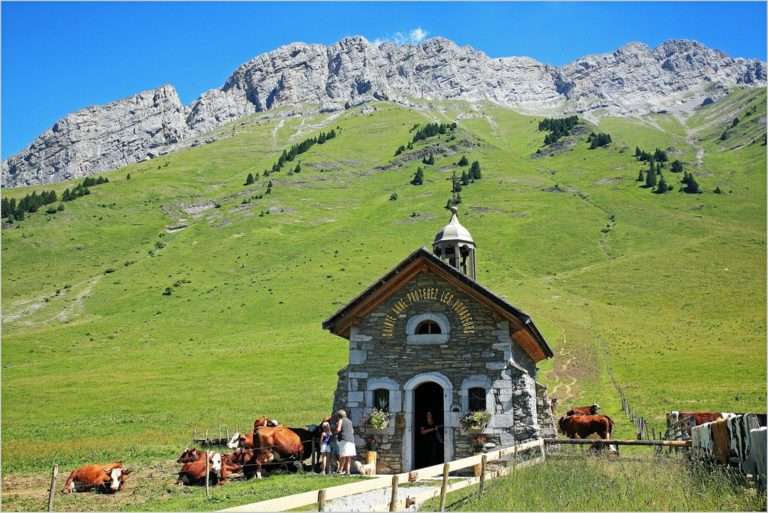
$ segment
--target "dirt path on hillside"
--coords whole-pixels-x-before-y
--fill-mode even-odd
[[[36,326],[46,324],[56,320],[63,322],[67,322],[84,310],[84,301],[104,275],[98,275],[92,278],[80,282],[68,289],[60,289],[59,293],[46,294],[28,299],[18,300],[5,309],[2,320],[3,324],[9,324],[18,323],[27,326]],[[58,313],[50,317],[36,321],[25,320],[45,307],[51,307],[58,301],[69,301]],[[79,289],[74,298],[66,299],[70,293]]]
[[[563,332],[563,340],[562,347],[558,352],[558,360],[553,370],[553,374],[558,382],[549,393],[549,397],[557,397],[560,403],[564,404],[575,396],[573,388],[577,380],[569,371],[574,362],[574,358],[566,348],[567,344],[567,336]]]
[[[705,154],[704,148],[698,144],[697,139],[695,135],[696,131],[686,127],[686,142],[696,150],[695,161],[695,167],[700,168],[702,167]]]
[[[271,133],[272,139],[272,147],[273,151],[278,149],[277,139],[277,135],[280,129],[284,126],[285,122],[285,118],[281,118],[277,125],[274,127]]]

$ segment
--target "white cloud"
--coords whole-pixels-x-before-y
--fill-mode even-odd
[[[428,35],[427,31],[420,27],[417,27],[410,32],[410,40],[414,42],[418,43],[425,39]]]
[[[411,44],[418,44],[428,37],[429,32],[421,27],[417,27],[406,33],[398,32],[388,37],[375,39],[374,43],[378,45],[387,42],[394,43],[398,45]]]

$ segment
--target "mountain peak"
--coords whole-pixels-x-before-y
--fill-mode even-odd
[[[346,37],[331,45],[294,42],[258,56],[238,67],[220,88],[207,91],[188,107],[182,106],[174,88],[169,84],[106,105],[90,107],[69,115],[45,132],[21,153],[3,162],[3,184],[11,187],[85,176],[171,151],[184,139],[197,136],[245,115],[282,106],[316,106],[325,110],[338,110],[367,101],[387,100],[409,104],[412,98],[488,101],[526,113],[549,115],[598,111],[614,115],[640,115],[679,103],[680,99],[703,94],[714,85],[724,90],[733,85],[765,85],[765,65],[757,60],[733,59],[698,42],[685,40],[667,40],[652,50],[642,42],[631,42],[611,53],[589,55],[557,69],[526,57],[491,58],[469,46],[460,46],[445,37],[431,37],[416,44],[372,43],[361,35]]]

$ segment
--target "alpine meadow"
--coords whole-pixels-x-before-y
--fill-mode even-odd
[[[554,396],[571,404],[598,402],[617,422],[615,438],[634,438],[633,427],[624,419],[615,380],[634,407],[659,431],[669,410],[763,412],[766,404],[766,89],[733,86],[725,96],[682,113],[671,110],[630,117],[582,115],[565,128],[487,101],[415,100],[408,106],[384,99],[329,112],[282,105],[216,127],[205,142],[96,175],[109,180],[87,187],[87,194],[72,194],[83,178],[3,190],[5,202],[53,190],[61,200],[3,223],[2,469],[5,483],[45,481],[53,463],[68,468],[95,461],[122,461],[162,470],[197,433],[249,428],[256,416],[269,415],[290,426],[314,423],[329,414],[338,371],[348,362],[345,342],[320,327],[326,319],[418,247],[431,245],[433,234],[449,220],[452,201],[477,242],[478,280],[534,318],[558,357],[540,363],[540,379]],[[120,509],[201,509],[205,504],[178,501],[162,485],[153,496],[117,502]],[[4,509],[42,509],[45,491],[33,497],[3,490]],[[67,496],[56,505],[63,509],[112,509],[99,498],[85,504]],[[641,153],[658,151],[653,176],[663,178],[669,190],[646,184],[650,166]],[[292,157],[274,170],[283,153]]]

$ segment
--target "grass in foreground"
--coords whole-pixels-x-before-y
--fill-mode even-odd
[[[308,472],[303,474],[278,474],[270,475],[261,480],[254,479],[247,481],[236,479],[223,486],[212,487],[210,499],[206,499],[204,486],[179,486],[174,483],[179,465],[164,463],[137,468],[127,481],[124,489],[113,495],[88,492],[65,495],[60,492],[67,474],[60,474],[58,481],[54,507],[55,511],[212,511],[271,499],[317,489],[334,487],[356,481],[360,477],[323,476]],[[6,511],[35,510],[41,511],[47,509],[47,497],[49,481],[45,478],[32,480],[13,478],[3,480],[2,509]]]
[[[453,511],[766,511],[766,495],[757,493],[755,489],[746,487],[741,477],[723,468],[708,469],[701,465],[690,465],[680,461],[649,458],[645,461],[610,460],[588,457],[589,458],[561,459],[551,458],[545,463],[519,470],[515,474],[489,482],[482,497],[477,496],[478,486],[465,488],[448,496],[447,509]],[[436,499],[422,506],[422,511],[436,511],[440,506]]]

